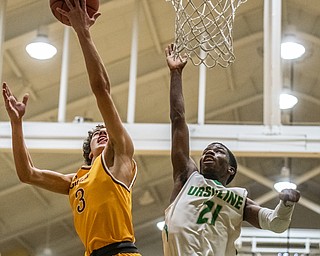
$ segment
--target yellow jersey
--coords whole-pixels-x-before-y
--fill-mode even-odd
[[[107,167],[102,153],[100,156],[96,158],[92,166],[82,166],[75,175],[71,183],[69,190],[69,199],[73,213],[75,229],[86,249],[86,255],[90,255],[92,251],[113,243],[125,241],[135,242],[132,220],[132,187],[136,178],[137,170],[135,161],[132,173],[132,180],[129,188],[123,183],[115,178]]]

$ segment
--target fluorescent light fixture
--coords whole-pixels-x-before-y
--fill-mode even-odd
[[[158,229],[161,231],[163,230],[165,223],[165,221],[158,221],[160,222],[156,222],[158,223],[156,224]]]
[[[38,35],[36,39],[32,42],[26,46],[26,50],[29,55],[33,58],[40,60],[44,60],[52,58],[57,52],[57,48],[50,44],[50,43],[47,36],[43,35]]]
[[[43,256],[52,256],[53,254],[52,250],[49,248],[44,248],[43,252]]]
[[[292,42],[285,42],[281,44],[281,55],[282,59],[286,59],[289,60],[298,58],[302,56],[305,52],[305,47],[302,45],[298,43]]]
[[[278,181],[280,182],[276,182],[274,185],[274,189],[275,187],[276,191],[280,192],[284,189],[296,189],[297,187],[297,185],[296,184],[289,181]]]
[[[280,96],[279,102],[280,108],[281,109],[289,109],[293,107],[297,104],[298,100],[297,97],[294,96],[290,94],[286,93],[282,93]]]
[[[47,247],[44,248],[39,250],[36,254],[36,256],[52,256],[53,254],[53,252],[51,248]]]

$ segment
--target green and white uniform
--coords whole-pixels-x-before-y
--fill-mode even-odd
[[[202,175],[197,172],[192,173],[174,201],[165,211],[165,226],[163,230],[162,235],[164,250],[164,256],[232,256],[236,255],[235,240],[239,237],[245,203],[247,195],[247,191],[242,188],[227,188],[217,181],[207,179]]]

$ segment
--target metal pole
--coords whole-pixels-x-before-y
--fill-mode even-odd
[[[271,133],[279,133],[279,127],[281,124],[281,114],[279,104],[279,99],[282,86],[281,67],[280,49],[281,45],[281,7],[282,1],[278,0],[265,0],[264,3],[264,104],[263,121],[264,123]]]
[[[1,53],[0,62],[0,79],[2,85],[3,62],[4,50],[4,46],[5,28],[5,12],[6,8],[7,0],[1,0],[0,3],[0,55]]]
[[[135,0],[135,4],[133,20],[132,33],[131,55],[130,70],[129,85],[128,102],[127,119],[127,123],[131,123],[130,124],[134,123],[135,113],[136,90],[137,69],[138,57],[138,44],[139,14],[139,0]]]
[[[65,25],[64,34],[64,39],[62,57],[62,64],[60,82],[59,106],[58,113],[58,122],[65,122],[66,112],[67,95],[68,83],[68,79],[69,59],[69,48],[70,28],[66,26]]]
[[[202,62],[199,67],[199,86],[198,105],[198,123],[199,125],[203,125],[205,122],[205,101],[206,83],[206,67]],[[204,54],[205,54],[202,49],[200,53],[202,58]]]

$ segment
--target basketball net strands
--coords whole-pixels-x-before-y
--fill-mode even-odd
[[[195,66],[202,64],[209,68],[216,66],[217,64],[223,67],[227,67],[234,62],[235,58],[233,51],[233,45],[232,28],[236,9],[247,0],[165,0],[171,2],[176,13],[175,24],[175,55],[178,57],[186,54]]]

